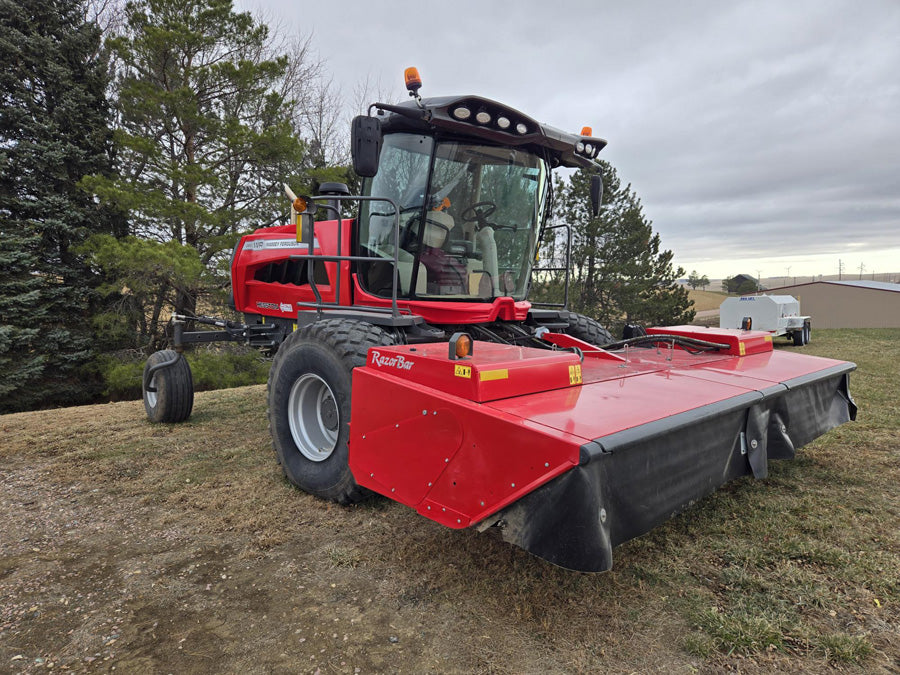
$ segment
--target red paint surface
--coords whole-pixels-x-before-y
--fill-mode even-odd
[[[453,528],[474,524],[578,464],[580,445],[597,438],[835,366],[842,362],[781,351],[760,353],[743,357],[706,353],[695,356],[676,348],[631,349],[619,353],[626,361],[586,358],[581,364],[574,354],[475,342],[473,357],[460,361],[449,360],[447,343],[373,348],[366,366],[354,370],[349,463],[358,483],[418,510],[423,515]],[[478,375],[506,368],[508,378],[481,382]],[[569,367],[580,364],[583,384],[570,384]],[[471,377],[456,376],[457,365],[471,367]]]
[[[252,250],[253,242],[296,237],[296,227],[292,224],[268,228],[261,228],[241,238],[231,267],[233,291],[236,309],[241,312],[282,318],[297,319],[298,303],[315,303],[315,297],[309,285],[258,281],[253,278],[259,269],[274,262],[285,260],[292,255],[307,256],[307,248]],[[491,322],[496,320],[524,321],[532,304],[526,301],[516,301],[510,297],[501,297],[489,302],[414,300],[398,300],[398,306],[403,310],[423,317],[426,321],[436,324],[466,324]],[[337,220],[316,222],[314,226],[317,245],[313,253],[319,255],[350,255],[353,220],[342,220],[341,246],[338,251]],[[355,274],[351,274],[351,262],[342,262],[340,266],[340,304],[373,307],[391,307],[391,300],[369,294],[362,289]],[[334,303],[337,285],[338,263],[324,262],[329,283],[317,285],[324,302]],[[290,311],[281,307],[290,306]]]

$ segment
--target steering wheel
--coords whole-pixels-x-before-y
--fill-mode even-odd
[[[518,228],[514,225],[501,225],[487,221],[487,217],[493,214],[497,207],[495,203],[488,201],[482,201],[471,205],[460,214],[463,221],[468,222],[476,222],[476,229],[480,230],[486,227],[491,227],[496,230],[505,230],[516,231]]]
[[[496,209],[496,204],[490,201],[483,201],[472,204],[459,215],[465,222],[477,222],[479,227],[487,226],[486,218],[494,213]]]

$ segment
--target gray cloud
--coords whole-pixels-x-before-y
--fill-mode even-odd
[[[389,83],[400,94],[403,67],[416,64],[424,77],[423,94],[477,93],[499,99],[553,125],[575,130],[586,124],[611,142],[603,154],[640,196],[647,215],[678,259],[739,258],[839,252],[852,242],[858,252],[900,246],[900,3],[889,0],[860,3],[850,1],[625,3],[573,2],[390,2],[383,5],[344,0],[337,14],[302,12],[316,24],[294,24],[315,31],[315,45],[346,92],[367,76]],[[290,21],[297,5],[286,0],[254,0],[255,5]]]

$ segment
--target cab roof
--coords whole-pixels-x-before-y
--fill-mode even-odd
[[[590,168],[598,166],[594,161],[599,151],[608,143],[604,139],[566,132],[549,125],[540,123],[523,113],[497,101],[474,95],[424,98],[396,104],[375,103],[371,106],[383,117],[381,123],[385,133],[400,131],[431,133],[439,130],[455,136],[483,140],[507,146],[531,146],[549,151],[553,165],[574,168]]]

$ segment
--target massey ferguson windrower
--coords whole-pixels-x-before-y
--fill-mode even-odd
[[[575,570],[599,571],[611,568],[613,547],[656,526],[727,481],[743,475],[766,476],[769,458],[791,458],[797,448],[856,415],[848,389],[849,363],[773,350],[769,333],[685,326],[639,329],[617,342],[599,323],[556,306],[534,307],[527,299],[539,242],[548,225],[552,169],[589,167],[605,143],[586,129],[575,135],[545,125],[501,103],[475,96],[420,99],[418,75],[410,68],[406,81],[412,100],[400,105],[377,103],[352,123],[353,168],[363,179],[362,196],[350,197],[345,185],[324,184],[318,197],[291,197],[293,224],[256,230],[238,241],[231,266],[234,305],[247,323],[190,317],[221,330],[185,331],[186,317],[174,317],[174,349],[152,355],[144,372],[145,406],[152,421],[175,422],[188,417],[193,399],[190,371],[180,352],[186,343],[237,339],[276,353],[268,382],[268,416],[276,453],[288,479],[306,492],[342,503],[356,502],[373,490],[449,527],[499,528],[504,538],[553,563]],[[591,192],[594,213],[600,208],[601,182],[595,177]],[[345,205],[356,209],[354,218],[341,217]]]

